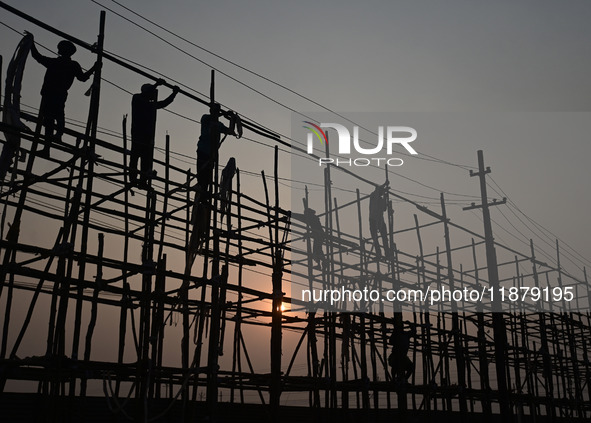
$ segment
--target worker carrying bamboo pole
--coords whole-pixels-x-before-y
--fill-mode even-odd
[[[148,189],[150,185],[153,174],[153,157],[155,141],[155,137],[157,110],[164,108],[171,104],[179,91],[179,87],[175,86],[171,94],[164,100],[158,101],[158,92],[157,87],[164,84],[164,80],[159,79],[155,84],[144,84],[141,88],[141,92],[133,95],[132,100],[132,121],[131,132],[132,140],[130,160],[130,181],[131,185],[136,185],[140,188]],[[141,158],[141,168],[138,181],[138,162]]]
[[[387,191],[389,186],[389,182],[387,182],[382,185],[377,187],[370,195],[369,208],[369,221],[370,231],[374,245],[376,256],[381,257],[381,250],[379,242],[379,235],[381,234],[384,249],[386,256],[388,256],[389,248],[387,229],[383,215],[388,206],[387,197]]]
[[[65,105],[69,90],[75,78],[81,81],[87,81],[94,72],[100,69],[101,63],[97,62],[87,72],[83,72],[79,63],[71,59],[76,50],[76,46],[71,41],[63,40],[58,43],[58,57],[52,58],[41,55],[33,42],[31,46],[31,54],[33,58],[47,69],[41,91],[42,96],[39,114],[45,129],[46,144],[40,155],[49,158],[50,144],[53,139],[61,140],[65,125]],[[33,38],[33,34],[27,33],[27,36]]]
[[[416,328],[414,327],[407,331],[405,331],[401,323],[394,326],[394,330],[389,339],[389,344],[392,345],[392,351],[388,358],[388,362],[392,369],[392,376],[394,381],[399,382],[406,382],[414,371],[414,364],[408,355],[411,339],[416,336]]]
[[[214,162],[219,148],[223,140],[218,144],[219,136],[222,134],[240,137],[242,129],[238,115],[232,111],[222,112],[219,103],[213,103],[210,107],[210,113],[202,115],[201,122],[201,131],[197,146],[197,171],[198,187],[202,193],[206,193],[213,179],[213,174]],[[229,127],[226,127],[223,123],[218,121],[220,116],[226,117],[229,121]],[[238,129],[237,133],[234,131]]]

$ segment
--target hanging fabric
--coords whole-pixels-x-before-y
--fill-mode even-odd
[[[23,75],[27,58],[29,54],[33,41],[33,37],[29,35],[25,35],[19,43],[11,60],[8,66],[5,87],[5,93],[2,122],[18,130],[29,129],[20,121],[20,101]],[[0,181],[3,180],[20,146],[20,135],[13,131],[7,129],[4,133],[6,141],[0,156]]]

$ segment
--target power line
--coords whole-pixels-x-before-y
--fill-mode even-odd
[[[166,28],[154,21],[148,18],[115,0],[111,1],[134,15],[173,36],[234,66],[285,90],[341,118],[346,121],[362,128],[375,135],[378,135],[374,132],[369,130],[331,108],[324,105],[319,102],[265,76],[259,73],[245,67],[214,52]],[[422,155],[430,158],[435,161],[465,169],[463,170],[475,169],[475,167],[468,165],[461,165],[444,160],[425,154]],[[90,0],[94,3],[103,7],[101,4],[94,0]],[[128,20],[110,9],[107,9],[121,17]],[[296,111],[300,116],[308,117]],[[153,33],[146,29],[147,32]]]
[[[104,8],[124,20],[152,35],[173,48],[201,63],[217,71],[237,83],[251,90],[272,102],[283,107],[288,110],[310,120],[315,120],[315,119],[265,94],[259,90],[245,83],[214,66],[210,64],[181,48],[152,31],[129,18],[128,18],[95,0],[90,1]],[[457,164],[423,153],[421,157],[415,157],[415,159],[437,162],[457,167],[464,170],[474,169],[473,166]],[[367,131],[372,134],[377,136],[377,133],[351,120],[329,108],[318,103],[304,96],[300,95],[301,97],[313,102],[313,103],[351,123]],[[148,22],[153,23],[136,12],[132,12]],[[401,155],[410,156],[408,153],[401,153]],[[184,38],[173,34],[182,39]],[[291,92],[296,92],[288,89]]]

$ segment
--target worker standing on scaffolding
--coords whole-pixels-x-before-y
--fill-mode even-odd
[[[392,376],[394,381],[401,383],[405,383],[414,371],[414,365],[412,361],[408,356],[411,339],[416,336],[416,327],[406,331],[403,328],[401,320],[400,323],[394,325],[394,330],[389,340],[389,344],[392,345],[392,351],[388,358],[388,362],[392,368]]]
[[[383,214],[386,210],[388,205],[386,196],[389,183],[389,181],[378,187],[370,194],[369,209],[369,222],[370,230],[376,254],[378,258],[381,257],[381,249],[379,243],[379,235],[381,234],[386,255],[388,255],[389,247],[386,223],[385,225]]]
[[[325,256],[323,250],[323,245],[326,239],[326,235],[321,222],[315,210],[306,206],[303,214],[297,213],[291,213],[291,217],[303,222],[306,224],[310,232],[310,236],[313,240],[312,253],[311,255],[313,259],[317,264],[316,268],[322,270],[325,263]]]
[[[49,158],[50,144],[53,138],[61,140],[65,125],[65,105],[69,89],[72,85],[75,78],[81,81],[87,81],[93,73],[99,69],[101,65],[98,61],[89,71],[83,72],[79,63],[70,58],[76,51],[75,45],[69,41],[63,40],[58,43],[58,58],[52,58],[41,55],[37,50],[34,41],[31,47],[31,55],[38,62],[47,68],[41,92],[40,118],[45,128],[45,146],[40,155]],[[32,34],[28,33],[27,36],[33,38]]]
[[[222,116],[220,104],[214,102],[210,107],[210,113],[202,115],[201,122],[201,131],[197,146],[197,172],[198,186],[202,194],[206,193],[210,184],[213,179],[213,171],[220,143],[219,138],[221,134],[228,135],[235,135],[236,114],[229,112],[222,115],[229,119],[230,124],[229,128],[219,121],[219,117]]]
[[[157,100],[158,94],[157,87],[165,82],[160,79],[154,84],[144,84],[141,88],[141,93],[134,94],[132,98],[132,121],[131,132],[132,140],[130,162],[129,166],[130,170],[130,181],[132,185],[147,189],[150,185],[153,174],[152,168],[155,139],[156,120],[157,110],[166,107],[172,103],[179,90],[177,86],[173,87],[173,92],[165,99],[161,101]],[[141,159],[141,171],[138,183],[138,160]]]

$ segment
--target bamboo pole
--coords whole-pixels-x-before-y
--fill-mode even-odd
[[[274,176],[275,198],[275,221],[273,271],[272,278],[273,301],[272,302],[271,360],[270,404],[272,421],[277,422],[281,420],[280,412],[279,408],[282,388],[281,371],[282,339],[282,317],[283,295],[282,285],[283,269],[283,264],[282,251],[279,238],[279,192],[278,159],[278,149],[275,145],[274,156]],[[270,238],[270,242],[273,243],[273,238]]]
[[[360,313],[358,314],[359,320],[359,331],[360,335],[359,342],[360,355],[359,359],[360,363],[360,369],[362,408],[369,411],[370,405],[368,386],[369,379],[368,378],[366,352],[366,324],[364,314]],[[363,236],[363,231],[360,194],[359,189],[356,189],[357,201],[358,233],[360,248],[360,280],[363,281],[367,270],[367,263],[365,257],[365,252]]]
[[[465,363],[464,356],[464,350],[460,339],[461,335],[460,325],[456,302],[452,300],[452,329],[454,340],[454,350],[456,358],[456,367],[459,390],[458,398],[460,410],[460,421],[466,421],[467,407],[466,398],[464,392],[466,385]],[[444,194],[441,193],[440,198],[442,213],[444,228],[444,233],[447,261],[447,279],[450,291],[454,289],[455,283],[452,261],[451,242],[446,209],[445,205]]]
[[[91,314],[86,334],[84,355],[83,358],[85,363],[90,360],[92,344],[92,339],[98,315],[98,296],[103,283],[102,278],[103,275],[101,262],[97,267],[97,271],[92,301]],[[104,234],[100,233],[98,237],[98,254],[99,258],[103,258],[104,240]],[[87,385],[87,379],[82,377],[80,391],[80,396],[85,398]]]
[[[127,279],[126,270],[128,263],[129,237],[129,189],[124,190],[124,232],[123,255],[122,284],[124,292],[121,298],[121,305],[119,326],[118,357],[117,361],[119,365],[123,364],[125,349],[125,343],[127,327],[127,315],[129,295],[129,284]],[[129,183],[128,155],[127,142],[127,115],[124,115],[122,122],[123,163],[123,181],[126,188]],[[115,396],[119,398],[120,387],[121,381],[117,377],[115,389]],[[130,312],[133,313],[133,308]]]

